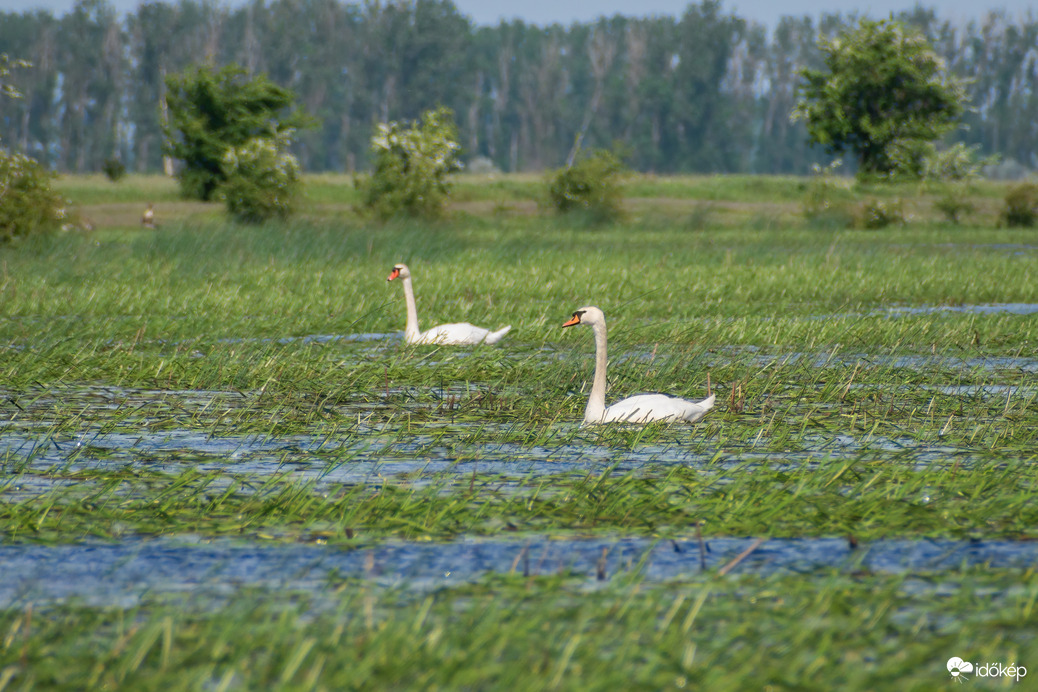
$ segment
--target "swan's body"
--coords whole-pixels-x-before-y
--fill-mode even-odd
[[[596,424],[618,422],[641,424],[658,421],[671,422],[693,422],[700,419],[713,406],[715,398],[713,394],[699,403],[661,394],[641,394],[620,401],[609,407],[605,406],[607,355],[607,334],[604,313],[597,307],[589,306],[579,309],[563,327],[585,324],[591,326],[595,335],[596,357],[593,383],[584,418],[584,424]]]
[[[454,323],[438,325],[424,332],[419,329],[414,295],[409,268],[403,264],[396,264],[387,278],[388,282],[400,277],[404,288],[406,307],[406,320],[404,336],[406,343],[413,344],[458,345],[495,344],[511,329],[511,324],[496,331],[492,331],[467,323]]]

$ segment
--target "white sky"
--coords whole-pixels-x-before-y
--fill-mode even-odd
[[[540,25],[593,20],[603,15],[610,16],[618,13],[631,16],[666,15],[680,16],[689,4],[689,0],[518,0],[455,0],[456,6],[478,24],[495,24],[501,19],[520,18],[527,22]],[[818,17],[822,12],[858,12],[874,19],[886,18],[891,12],[909,9],[916,4],[915,0],[723,0],[723,10],[772,27],[782,15]],[[1004,9],[1011,15],[1024,15],[1029,9],[1038,16],[1038,0],[993,0],[989,3],[975,0],[925,0],[919,4],[936,10],[938,17],[960,23],[973,19],[981,19],[989,9]],[[32,9],[48,9],[59,15],[69,10],[76,0],[0,0],[0,8],[7,11],[22,11]],[[140,0],[108,0],[120,12],[132,10],[139,5]],[[234,7],[244,4],[247,0],[217,0],[222,4]]]

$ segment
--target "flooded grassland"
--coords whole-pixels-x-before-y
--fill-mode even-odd
[[[1038,248],[1019,231],[963,228],[844,232],[664,226],[542,229],[521,218],[490,226],[477,219],[442,227],[304,226],[250,229],[183,224],[152,234],[111,232],[4,255],[0,337],[0,687],[344,688],[353,686],[562,688],[807,686],[822,689],[935,689],[948,683],[947,658],[1037,665],[1038,541]],[[600,305],[609,319],[610,401],[648,390],[694,399],[716,393],[717,407],[695,425],[581,426],[593,365],[591,335],[558,329],[574,308]],[[514,327],[501,344],[465,349],[403,344],[403,295],[384,275],[399,260],[411,265],[422,325],[459,321]]]

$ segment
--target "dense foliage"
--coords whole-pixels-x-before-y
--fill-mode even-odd
[[[293,129],[306,124],[306,116],[293,108],[295,96],[290,90],[278,86],[262,75],[246,79],[246,71],[234,64],[218,70],[203,66],[167,77],[169,120],[166,130],[168,154],[184,163],[177,175],[185,197],[203,200],[211,200],[218,188],[227,181],[228,171],[237,170],[234,165],[227,167],[224,159],[230,149],[247,145],[257,139],[267,139],[287,142]]]
[[[622,191],[620,186],[626,170],[618,156],[609,151],[599,150],[582,157],[572,165],[551,173],[548,177],[548,195],[552,208],[559,213],[570,213],[577,212],[588,215],[590,221],[603,222],[615,220],[622,215]]]
[[[52,174],[47,171],[37,162],[23,155],[0,148],[0,244],[8,243],[18,238],[55,230],[65,216],[64,201],[51,187]]]
[[[466,157],[486,156],[500,171],[541,171],[563,165],[577,134],[586,129],[583,145],[607,149],[620,140],[631,153],[626,162],[637,171],[808,173],[813,163],[829,162],[821,147],[809,147],[804,121],[789,122],[801,68],[822,68],[817,36],[833,37],[851,24],[851,17],[837,13],[784,18],[770,31],[740,11],[738,3],[695,2],[681,16],[604,17],[592,22],[539,27],[516,19],[493,26],[476,26],[448,0],[366,3],[341,0],[221,3],[198,0],[159,0],[141,3],[122,16],[105,0],[82,0],[60,18],[46,11],[0,12],[0,51],[34,63],[11,78],[27,98],[4,104],[0,119],[0,136],[8,145],[62,172],[95,172],[109,156],[118,155],[131,172],[162,170],[164,78],[202,62],[216,66],[236,64],[298,94],[298,103],[322,125],[299,134],[292,150],[305,171],[356,171],[370,168],[370,138],[377,122],[410,121],[441,104],[455,111]],[[962,115],[966,128],[950,134],[951,139],[1034,169],[1038,155],[1033,123],[1038,121],[1038,91],[1032,89],[1038,18],[993,12],[977,23],[964,24],[943,9],[919,7],[896,17],[921,32],[954,76],[971,80],[965,87],[977,109]]]
[[[223,157],[222,168],[226,181],[219,189],[219,196],[225,201],[227,209],[232,218],[245,223],[257,223],[274,219],[286,219],[293,213],[300,185],[300,172],[297,160],[287,149],[286,144],[289,138],[283,135],[276,137],[256,137],[242,145],[229,148]]]
[[[1005,196],[1004,205],[1000,219],[1004,225],[1012,227],[1034,227],[1038,218],[1038,184],[1032,183],[1023,183],[1010,189]]]
[[[825,65],[824,69],[803,69],[804,84],[794,114],[806,121],[810,138],[831,153],[851,152],[857,158],[859,173],[866,175],[908,174],[917,177],[926,155],[925,145],[951,131],[964,111],[966,96],[961,81],[947,75],[944,63],[920,33],[907,29],[898,22],[862,20],[856,29],[842,33],[836,38],[821,38],[819,42]]]
[[[398,216],[433,218],[440,216],[444,211],[451,185],[450,175],[462,169],[457,129],[450,109],[443,107],[424,113],[419,121],[407,125],[396,121],[378,124],[371,143],[374,170],[370,175],[358,177],[357,184],[362,193],[365,208],[382,220]]]

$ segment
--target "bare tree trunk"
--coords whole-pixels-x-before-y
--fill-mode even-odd
[[[479,130],[478,126],[479,118],[479,108],[481,99],[483,79],[483,75],[481,71],[477,71],[475,82],[475,87],[468,113],[468,123],[470,132],[469,137],[469,154],[475,156],[478,152]]]
[[[604,89],[604,80],[612,64],[616,51],[616,45],[609,38],[601,28],[593,29],[587,48],[595,83],[592,95],[582,123],[566,161],[566,168],[572,167],[582,142],[598,109]]]
[[[628,108],[627,122],[625,126],[625,139],[630,139],[639,112],[638,95],[637,89],[646,72],[645,58],[647,49],[647,38],[645,28],[636,24],[634,20],[627,26],[627,82]]]
[[[160,119],[164,131],[168,124],[168,108],[165,91],[165,68],[160,68],[160,92],[159,97]],[[174,177],[174,168],[173,159],[167,154],[163,154],[163,168],[164,174],[168,177]]]

